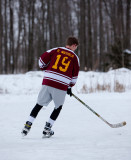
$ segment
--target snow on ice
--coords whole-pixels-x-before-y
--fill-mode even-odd
[[[53,128],[55,135],[49,139],[42,139],[42,133],[45,123],[48,119],[51,112],[52,112],[54,105],[52,101],[49,106],[42,109],[33,125],[31,130],[26,138],[22,138],[21,131],[27,118],[28,118],[30,112],[36,102],[37,96],[42,83],[43,72],[29,72],[25,74],[9,75],[0,75],[0,126],[1,130],[0,135],[0,160],[24,160],[28,159],[35,160],[107,160],[131,160],[131,115],[130,117],[131,109],[131,71],[124,68],[117,70],[113,70],[106,73],[90,72],[80,72],[77,83],[73,90],[74,93],[105,119],[112,124],[126,121],[127,125],[123,127],[115,129],[111,128],[85,107],[82,104],[72,97],[66,96],[66,100],[61,113]],[[114,87],[122,87],[121,91]]]

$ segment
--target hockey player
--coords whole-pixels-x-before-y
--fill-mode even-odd
[[[53,99],[55,105],[54,109],[50,116],[49,120],[46,122],[43,133],[43,137],[49,137],[53,135],[54,133],[55,132],[51,130],[51,128],[58,117],[63,105],[65,99],[66,93],[72,97],[72,93],[71,89],[75,84],[78,76],[79,68],[79,59],[77,55],[74,52],[79,44],[77,38],[73,37],[68,37],[67,41],[66,42],[66,47],[60,47],[51,49],[42,54],[40,58],[39,59],[39,65],[40,69],[44,71],[44,76],[41,89],[38,96],[37,102],[35,106],[32,110],[28,119],[22,131],[23,136],[27,135],[30,130],[33,123],[39,112],[43,106],[47,106]]]

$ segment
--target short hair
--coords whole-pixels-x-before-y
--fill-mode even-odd
[[[66,41],[66,45],[72,46],[70,45],[76,44],[78,47],[79,44],[78,39],[75,37],[72,36],[68,37]]]

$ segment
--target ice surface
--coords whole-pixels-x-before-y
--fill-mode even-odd
[[[74,93],[105,119],[110,123],[118,123],[123,121],[127,121],[127,125],[121,128],[115,129],[111,128],[85,107],[82,104],[72,97],[66,96],[66,100],[60,115],[55,123],[53,127],[55,134],[52,138],[48,139],[42,139],[42,133],[45,123],[48,119],[52,111],[54,106],[52,101],[49,106],[42,109],[34,123],[31,130],[26,138],[22,138],[21,133],[23,126],[29,115],[31,110],[36,102],[38,92],[41,84],[42,78],[41,72],[37,72],[37,77],[35,72],[25,74],[17,75],[8,75],[8,80],[5,74],[5,76],[0,84],[4,84],[0,88],[7,88],[10,94],[0,94],[0,160],[69,160],[131,160],[131,94],[130,90],[123,93],[109,93],[105,92],[88,94],[78,94],[74,87]],[[24,89],[23,87],[23,83],[25,83]],[[0,79],[2,80],[1,76],[0,74]],[[31,88],[32,84],[34,86]],[[16,83],[19,81],[20,83]]]

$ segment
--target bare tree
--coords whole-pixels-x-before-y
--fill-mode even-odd
[[[7,0],[5,0],[4,5],[4,57],[3,61],[4,65],[4,73],[8,73],[9,65],[9,58],[7,45],[8,39],[7,35],[8,31],[7,26],[8,26],[7,17]]]
[[[93,58],[92,45],[92,28],[91,23],[92,25],[91,18],[91,6],[90,2],[91,4],[90,0],[88,0],[88,9],[87,7],[88,13],[88,28],[87,26],[88,30],[88,34],[87,38],[88,40],[87,44],[88,48],[87,47],[88,53],[87,62],[88,66],[87,64],[88,70],[92,70],[93,68],[93,60],[92,56]]]
[[[16,62],[15,61],[14,45],[14,20],[13,13],[14,15],[13,10],[14,10],[13,7],[13,3],[14,5],[13,0],[9,0],[9,4],[10,14],[10,34],[9,35],[10,39],[9,37],[10,41],[9,44],[10,42],[10,51],[9,52],[10,56],[8,57],[10,57],[9,62],[9,66],[11,67],[9,67],[11,71],[11,73],[15,73],[14,72],[15,67],[14,69],[15,66],[14,66]]]
[[[79,22],[80,28],[79,32],[80,46],[80,65],[81,63],[80,69],[83,70],[87,70],[87,55],[86,40],[86,7],[85,9],[86,5],[86,0],[82,0],[84,1],[80,1],[80,18]]]
[[[35,9],[34,4],[35,6],[35,0],[29,0],[28,3],[27,14],[28,12],[28,23],[29,21],[28,28],[28,51],[27,62],[27,66],[28,70],[32,70],[33,68],[34,54],[34,47],[33,49],[34,41],[34,36],[35,38],[34,34],[35,36],[34,31],[34,19]]]
[[[2,61],[3,57],[2,59],[3,51],[3,46],[2,48],[3,44],[2,41],[3,43],[3,23],[2,10],[2,1],[0,0],[0,73],[4,72],[3,71],[3,59]]]
[[[103,53],[103,18],[102,9],[103,11],[102,6],[103,8],[102,4],[102,0],[99,0],[99,49],[100,47],[99,54],[99,69],[102,70],[103,60],[102,61]]]
[[[124,48],[126,48],[130,49],[131,45],[130,46],[131,42],[131,32],[130,30],[131,26],[131,17],[130,19],[131,11],[131,0],[126,0],[126,31],[124,39]]]
[[[123,49],[131,49],[131,33],[130,29],[131,23],[131,1],[129,0],[83,0],[24,0],[26,1],[18,0],[0,0],[0,73],[13,73],[24,72],[38,68],[38,64],[37,64],[39,56],[45,51],[50,48],[61,46],[65,45],[65,39],[69,36],[75,36],[79,38],[80,44],[77,52],[80,59],[80,70],[98,70],[103,71],[107,70],[111,67],[115,66],[119,67],[129,64],[124,61],[128,59],[124,57]],[[117,59],[113,62],[110,57],[114,57],[119,57],[120,64],[116,65],[113,63],[117,63]]]

